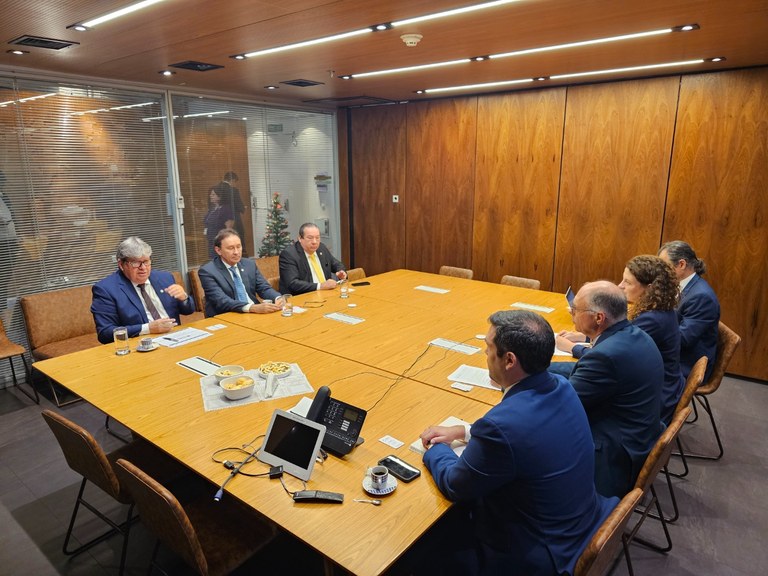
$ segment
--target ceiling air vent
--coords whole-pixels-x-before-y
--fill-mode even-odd
[[[9,42],[9,44],[19,45],[29,47],[58,50],[69,47],[73,45],[79,45],[79,42],[52,39],[28,35],[24,35]]]
[[[312,86],[323,85],[323,82],[319,82],[303,79],[294,79],[296,80],[283,81],[279,83],[289,85],[300,87],[308,87]]]
[[[206,63],[195,61],[186,61],[168,65],[172,67],[190,70],[194,71],[203,72],[222,68],[225,66],[219,65]]]
[[[383,105],[397,104],[400,101],[395,101],[383,98],[363,95],[358,96],[342,97],[332,97],[309,100],[304,100],[303,103],[324,104],[335,104],[344,107],[357,107]]]

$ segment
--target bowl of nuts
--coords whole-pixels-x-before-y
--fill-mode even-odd
[[[225,396],[231,400],[239,400],[250,396],[253,392],[255,383],[254,379],[248,376],[231,376],[223,379],[219,384]]]

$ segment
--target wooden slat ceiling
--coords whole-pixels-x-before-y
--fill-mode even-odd
[[[414,93],[418,89],[471,84],[724,56],[726,61],[656,72],[617,73],[573,80],[544,80],[535,87],[672,73],[728,69],[768,64],[768,2],[764,0],[525,0],[480,11],[378,32],[327,44],[239,61],[230,56],[483,2],[464,0],[169,0],[81,33],[66,28],[129,4],[133,0],[0,0],[0,39],[7,44],[0,54],[0,72],[26,74],[36,71],[173,87],[182,86],[184,90],[229,94],[239,98],[276,100],[291,104],[324,101],[330,106],[370,102],[416,100],[432,97]],[[693,23],[700,25],[700,30],[406,73],[342,81],[340,75],[410,66],[647,31]],[[19,57],[5,52],[13,47],[9,42],[24,34],[80,42],[59,51],[28,47],[29,53]],[[170,64],[190,60],[225,66],[220,69],[204,72],[181,70],[168,79],[157,74]],[[406,47],[399,35],[405,33],[421,33],[424,39],[415,47]],[[280,83],[301,78],[322,83],[302,89]],[[531,85],[495,88],[500,91],[532,87]],[[279,85],[279,90],[267,91],[266,85]]]

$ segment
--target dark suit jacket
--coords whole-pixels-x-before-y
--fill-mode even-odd
[[[648,334],[654,341],[662,357],[664,368],[664,381],[662,389],[661,408],[661,419],[665,424],[669,424],[685,384],[685,380],[680,370],[680,333],[677,321],[677,316],[674,310],[652,310],[641,313],[631,322]]]
[[[677,310],[678,319],[680,324],[681,346],[681,369],[684,377],[687,377],[696,361],[703,356],[708,357],[708,364],[705,379],[711,374],[716,358],[720,306],[716,295],[706,280],[696,274],[682,292]]]
[[[93,298],[91,308],[98,334],[98,338],[101,343],[109,343],[113,341],[113,329],[118,326],[127,326],[129,337],[140,335],[142,325],[150,321],[144,308],[143,302],[130,280],[118,270],[109,276],[96,283],[92,288]],[[154,270],[150,274],[149,281],[169,316],[180,323],[180,314],[192,314],[195,310],[194,301],[190,295],[184,303],[160,291],[177,282],[169,272]]]
[[[479,541],[504,557],[508,568],[504,573],[530,575],[572,573],[575,563],[589,539],[617,503],[617,499],[606,499],[597,494],[594,483],[594,446],[585,412],[576,394],[564,378],[544,372],[526,378],[513,387],[500,402],[471,426],[471,438],[460,458],[446,444],[436,444],[425,453],[423,459],[440,490],[452,501],[465,502],[472,504],[476,534]],[[462,541],[471,534],[461,534]]]
[[[234,283],[231,275],[224,262],[218,256],[198,269],[198,273],[205,295],[205,317],[232,311],[239,313],[248,302],[236,300]],[[260,272],[254,262],[248,258],[242,258],[237,266],[247,293],[254,303],[258,303],[257,294],[263,299],[270,299],[274,301],[281,295],[272,288]]]
[[[584,405],[589,421],[595,446],[595,480],[598,492],[606,496],[623,496],[631,490],[648,454],[662,431],[660,416],[661,393],[664,376],[663,362],[656,343],[642,330],[624,319],[603,332],[590,350],[577,362],[569,379]]]
[[[312,274],[303,249],[297,240],[294,245],[286,247],[279,256],[280,288],[282,293],[295,295],[314,291],[318,288],[312,279]],[[345,269],[344,265],[332,255],[322,242],[316,252],[326,280],[334,277],[335,273]]]

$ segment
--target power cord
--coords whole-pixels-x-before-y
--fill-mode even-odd
[[[259,438],[263,438],[264,434],[260,434],[247,444],[244,444],[242,448],[231,447],[217,450],[212,455],[212,460],[223,464],[226,468],[230,469],[230,474],[224,481],[214,496],[214,501],[219,502],[223,496],[224,490],[228,483],[238,474],[254,477],[271,475],[271,471],[263,474],[251,474],[241,471],[244,466],[250,462],[255,460],[257,452],[261,446],[254,447],[253,445]],[[229,460],[218,460],[216,457],[218,454],[228,450],[235,450],[247,454],[246,458],[238,462],[233,462]],[[249,453],[245,448],[249,446],[254,449]]]

